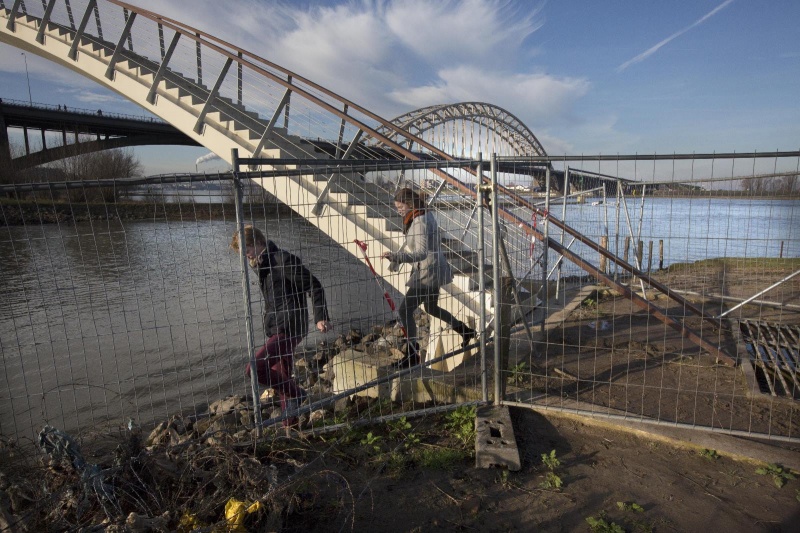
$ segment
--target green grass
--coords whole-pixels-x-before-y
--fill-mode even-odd
[[[476,406],[462,406],[446,415],[445,428],[450,431],[455,438],[465,447],[473,447],[476,432],[475,428]]]
[[[777,464],[771,463],[757,469],[756,473],[760,475],[768,475],[772,477],[773,481],[778,488],[782,488],[787,482],[796,478],[793,472],[789,469],[784,468]]]
[[[700,456],[711,460],[716,460],[720,458],[721,457],[717,452],[716,450],[710,449],[704,449],[698,453]]]
[[[430,469],[450,471],[454,469],[470,456],[464,450],[442,447],[426,447],[415,450],[413,457],[419,467]]]
[[[728,257],[726,258],[714,258],[701,260],[691,263],[675,263],[666,268],[666,272],[672,273],[686,271],[704,267],[727,268],[742,268],[765,267],[779,269],[789,269],[794,270],[800,266],[800,258],[784,258],[764,257],[746,258]]]

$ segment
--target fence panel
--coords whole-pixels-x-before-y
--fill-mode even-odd
[[[553,161],[562,173],[567,168],[575,191],[595,188],[593,193],[574,192],[575,196],[552,195],[540,203],[540,210],[518,207],[518,217],[543,221],[541,203],[548,200],[549,237],[567,246],[573,240],[570,234],[564,235],[562,224],[575,230],[620,259],[614,261],[579,239],[569,249],[600,270],[610,281],[599,278],[597,272],[568,260],[553,269],[560,255],[549,249],[547,263],[549,266],[548,298],[544,298],[543,312],[532,319],[535,334],[532,339],[521,330],[512,336],[511,360],[504,373],[510,403],[574,411],[593,416],[619,417],[731,433],[797,440],[797,344],[792,332],[798,326],[800,243],[798,236],[797,156],[738,159],[724,156],[624,157]],[[691,332],[708,344],[700,344],[689,337]],[[712,356],[707,347],[720,349]]]
[[[333,331],[312,331],[296,350],[295,377],[309,395],[301,409],[303,427],[323,430],[347,422],[408,415],[501,398],[508,403],[791,440],[797,438],[797,343],[800,239],[795,156],[748,159],[749,173],[740,172],[742,161],[732,157],[582,159],[554,158],[546,177],[537,169],[530,188],[507,189],[509,168],[534,168],[530,160],[500,159],[494,169],[500,185],[492,202],[501,216],[494,236],[490,210],[478,207],[475,199],[451,189],[419,163],[392,161],[392,167],[317,168],[292,172],[266,171],[236,173],[247,186],[241,214],[281,248],[299,257],[324,288]],[[45,423],[82,435],[115,430],[129,422],[149,427],[177,413],[201,420],[218,400],[247,397],[252,390],[243,369],[249,360],[239,258],[228,246],[237,227],[231,174],[219,176],[164,176],[153,179],[7,186],[2,204],[2,291],[6,304],[0,312],[4,388],[1,433],[21,441],[31,441]],[[507,359],[481,361],[476,345],[461,351],[461,337],[444,323],[417,313],[425,366],[400,372],[391,365],[403,355],[404,343],[385,295],[400,304],[410,268],[391,271],[381,254],[403,249],[402,221],[394,210],[392,194],[403,185],[426,191],[455,280],[440,292],[439,304],[481,332],[491,355],[500,302],[507,302],[511,323]],[[262,384],[262,420],[267,428],[293,417]],[[254,271],[249,273],[256,350],[265,342],[260,320],[264,307]],[[475,161],[451,162],[448,172],[476,191]],[[239,430],[253,428],[253,413],[244,401]],[[354,240],[364,241],[374,274]],[[110,186],[115,195],[95,195],[92,191]],[[506,389],[496,397],[491,379]],[[480,321],[480,302],[486,303],[485,323]],[[504,283],[494,284],[494,264]]]

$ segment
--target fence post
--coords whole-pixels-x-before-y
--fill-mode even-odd
[[[615,254],[619,257],[619,239],[620,235],[619,231],[620,221],[621,199],[621,182],[618,178],[616,181],[616,206],[615,229]],[[615,260],[614,265],[614,281],[618,281],[619,277],[619,266]]]
[[[481,369],[481,382],[482,400],[488,403],[488,394],[486,360],[486,311],[485,260],[484,207],[484,190],[482,168],[482,154],[479,153],[476,173],[477,177],[476,191],[477,195],[478,239],[478,268],[480,301],[479,316],[479,353]]]
[[[629,262],[629,255],[630,237],[626,236],[624,239],[623,259],[626,263]]]
[[[542,242],[543,246],[542,261],[542,304],[546,312],[548,306],[549,298],[548,271],[549,241],[549,217],[550,195],[551,175],[549,161],[548,163],[545,175],[545,207],[542,228],[543,239]],[[545,322],[543,319],[540,326],[542,334],[545,330]]]
[[[236,193],[235,195],[236,217],[239,239],[239,253],[242,272],[242,281],[245,310],[245,326],[249,364],[251,369],[250,376],[253,401],[254,424],[257,438],[261,436],[262,422],[259,393],[258,374],[256,366],[250,291],[249,280],[249,269],[244,238],[243,186],[239,174],[239,164],[238,149],[233,148],[232,153],[232,174]]]
[[[640,270],[643,262],[643,252],[644,244],[642,240],[637,240],[637,244],[636,257]]]
[[[565,165],[564,176],[562,187],[562,222],[566,223],[567,219],[566,211],[567,201],[567,197],[570,191],[569,181],[570,173],[570,167]],[[561,279],[563,260],[558,262],[558,273],[556,279],[555,293],[554,297],[558,299],[560,293]],[[565,240],[566,232],[562,229],[558,244],[565,245]]]
[[[664,243],[663,239],[659,239],[659,270],[663,270],[664,266]]]
[[[494,406],[500,406],[505,394],[505,383],[503,379],[503,371],[507,369],[508,359],[511,308],[509,294],[510,283],[506,276],[501,276],[502,270],[500,259],[500,249],[502,236],[500,232],[499,216],[496,154],[493,153],[490,161],[491,181],[492,232],[493,244],[493,298],[495,310],[494,315],[495,324],[494,341]]]

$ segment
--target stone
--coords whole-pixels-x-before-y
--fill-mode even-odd
[[[157,517],[150,517],[133,512],[128,515],[126,521],[126,525],[132,533],[148,533],[152,531],[169,531],[168,526],[170,516],[168,511],[162,515]]]
[[[486,468],[499,467],[514,471],[521,470],[521,461],[514,434],[509,411],[507,406],[496,406],[492,405],[479,408],[476,415],[475,460],[476,468]]]
[[[364,352],[349,349],[339,353],[327,366],[334,373],[333,386],[333,393],[337,394],[360,386],[368,382],[389,374],[394,371],[389,366],[393,360],[387,355],[369,355]],[[355,393],[357,395],[375,398],[382,397],[388,397],[391,389],[391,384],[387,382]]]
[[[245,397],[236,395],[214,402],[209,405],[209,412],[212,414],[221,414],[233,410],[236,406],[245,402]]]

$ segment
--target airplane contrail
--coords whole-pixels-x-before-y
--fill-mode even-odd
[[[653,54],[662,47],[681,35],[693,28],[701,24],[713,16],[733,2],[735,0],[725,0],[724,2],[702,17],[687,27],[671,35],[658,43],[649,49],[617,67],[616,71],[621,72],[631,65],[642,61]]]

